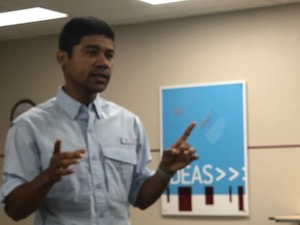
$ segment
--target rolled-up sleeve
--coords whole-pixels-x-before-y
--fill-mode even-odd
[[[1,193],[0,197],[2,203],[7,195],[13,190],[17,187],[25,183],[30,181],[39,174],[40,167],[39,164],[37,151],[35,147],[32,129],[26,121],[17,121],[10,129],[6,138],[5,151],[4,165],[3,170],[3,183],[1,189]]]
[[[142,124],[138,117],[137,117],[135,126],[135,130],[137,134],[137,164],[134,172],[130,193],[129,198],[129,202],[134,206],[139,192],[145,180],[154,174],[154,171],[147,167],[148,163],[152,160],[151,155],[149,144]]]

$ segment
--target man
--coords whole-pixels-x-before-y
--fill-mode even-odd
[[[35,212],[35,225],[129,225],[128,212],[129,203],[144,210],[158,199],[174,173],[198,158],[194,149],[189,146],[186,141],[195,124],[190,125],[179,140],[170,149],[165,151],[158,169],[155,173],[146,167],[151,158],[147,140],[144,133],[142,125],[138,117],[125,109],[100,97],[98,93],[104,91],[110,79],[113,67],[114,45],[114,34],[111,28],[105,22],[92,18],[76,18],[69,21],[64,27],[60,35],[57,59],[62,68],[65,82],[59,89],[56,97],[45,102],[25,113],[15,120],[8,134],[5,151],[4,182],[2,189],[2,198],[6,212],[13,220],[20,220]]]

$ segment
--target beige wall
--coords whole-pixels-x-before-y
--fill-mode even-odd
[[[140,116],[143,121],[151,143],[151,148],[159,148],[159,87],[163,86],[242,80],[247,81],[247,103],[248,141],[250,146],[300,144],[300,104],[298,104],[300,97],[300,17],[300,5],[292,5],[287,7],[280,7],[231,13],[154,23],[117,27],[116,56],[114,76],[109,87],[104,96],[128,108]],[[229,217],[162,217],[160,213],[160,203],[158,202],[146,211],[132,210],[132,225],[148,224],[173,225],[181,224],[230,225],[234,224],[245,225],[267,225],[275,222],[267,220],[269,216],[289,214],[300,212],[300,163],[300,148],[280,148],[276,149],[265,149],[249,150],[250,216],[241,218]],[[28,97],[36,102],[40,102],[52,96],[62,81],[60,69],[56,64],[54,57],[56,46],[56,36],[5,42],[0,43],[0,79],[1,89],[0,145],[4,146],[4,140],[9,124],[9,113],[14,103],[21,98]],[[159,153],[154,152],[151,166],[156,169],[159,159]],[[0,221],[11,225],[1,211]],[[31,224],[27,221],[19,224]]]

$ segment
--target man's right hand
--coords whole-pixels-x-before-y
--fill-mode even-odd
[[[49,167],[36,177],[30,182],[25,183],[15,188],[5,199],[5,210],[8,215],[16,221],[25,218],[37,210],[41,203],[52,187],[55,183],[61,180],[63,176],[68,175],[73,173],[73,171],[70,167],[71,165],[78,164],[83,157],[85,150],[81,149],[71,152],[63,152],[61,148],[61,141],[57,140],[54,146],[54,150],[53,154],[51,158]]]
[[[52,157],[50,161],[50,164],[48,168],[44,173],[45,177],[47,181],[55,183],[61,180],[63,176],[69,175],[73,173],[75,172],[70,168],[71,165],[78,164],[81,160],[82,159],[84,154],[85,154],[85,150],[84,149],[80,149],[72,152],[64,152],[61,148],[61,140],[56,140]]]

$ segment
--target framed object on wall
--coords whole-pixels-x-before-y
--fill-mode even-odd
[[[162,215],[188,215],[221,216],[249,216],[248,195],[247,156],[245,82],[243,81],[237,81],[235,82],[169,87],[162,87],[160,90],[161,106],[161,149],[168,149],[181,135],[187,126],[192,122],[196,122],[196,126],[188,139],[188,143],[195,148],[200,158],[187,167],[177,172],[170,182],[161,199],[162,203]]]
[[[13,107],[11,111],[10,118],[10,122],[11,122],[20,115],[36,105],[32,100],[28,99],[22,99],[16,103]]]

